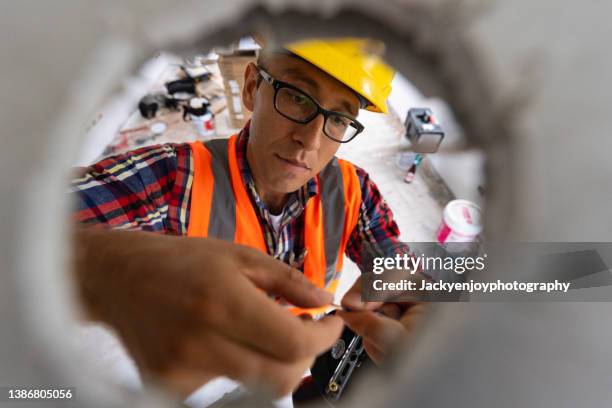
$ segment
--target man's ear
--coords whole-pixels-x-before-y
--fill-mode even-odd
[[[256,68],[255,63],[251,62],[245,67],[244,78],[244,85],[242,91],[242,101],[245,108],[251,112],[254,110],[255,98],[257,91],[257,79],[259,75],[258,71]]]

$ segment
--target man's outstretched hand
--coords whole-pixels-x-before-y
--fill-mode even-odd
[[[317,321],[299,319],[271,299],[269,294],[280,296],[292,304],[304,308],[325,306],[332,301],[332,295],[315,287],[297,270],[251,248],[214,239],[175,237],[143,232],[132,232],[79,227],[75,235],[75,270],[77,285],[86,310],[92,319],[106,323],[116,330],[144,376],[158,381],[185,396],[213,377],[223,375],[250,385],[264,386],[277,396],[288,394],[299,382],[304,371],[311,366],[315,357],[332,346],[340,335],[343,326],[341,318],[331,316]]]
[[[403,337],[407,335],[425,308],[425,304],[414,302],[362,302],[361,297],[361,290],[362,278],[360,277],[342,299],[342,305],[345,310],[337,311],[337,315],[341,317],[349,328],[362,337],[365,350],[373,361],[378,364],[382,363],[390,352],[394,350]]]

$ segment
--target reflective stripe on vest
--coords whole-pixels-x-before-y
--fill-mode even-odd
[[[267,249],[262,229],[250,199],[243,183],[236,157],[236,147],[237,135],[227,139],[217,139],[205,143],[197,142],[191,143],[194,173],[193,177],[188,228],[188,236],[197,237],[214,237],[250,246],[267,254]],[[304,274],[316,286],[335,292],[343,262],[344,252],[351,233],[356,226],[361,202],[361,191],[359,181],[354,166],[348,162],[334,158],[319,174],[319,194],[310,198],[304,210],[304,243],[307,250],[304,265]]]

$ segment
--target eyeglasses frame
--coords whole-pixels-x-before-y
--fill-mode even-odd
[[[296,123],[307,124],[320,114],[324,116],[323,132],[325,136],[334,141],[340,143],[347,143],[351,141],[366,128],[355,118],[350,115],[340,112],[328,110],[322,107],[317,100],[302,90],[288,83],[278,80],[273,77],[261,67],[256,65],[256,68],[260,76],[273,87],[274,91],[273,104],[276,111],[284,117]],[[311,116],[303,120],[298,120],[290,117],[280,111],[277,107],[276,102],[278,91],[283,88],[289,88],[302,94],[311,99],[317,109]],[[351,136],[349,140],[339,140],[327,134],[325,130],[327,119],[332,115],[338,115],[348,119],[352,122],[351,125],[357,130],[355,134]]]

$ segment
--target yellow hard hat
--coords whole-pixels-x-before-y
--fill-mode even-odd
[[[344,38],[340,39],[324,39],[308,40],[292,43],[285,46],[286,49],[314,65],[346,85],[367,100],[365,109],[375,112],[387,113],[387,98],[391,91],[391,83],[394,73],[393,69],[386,65],[379,56],[382,47],[382,43],[367,39],[351,38]]]

